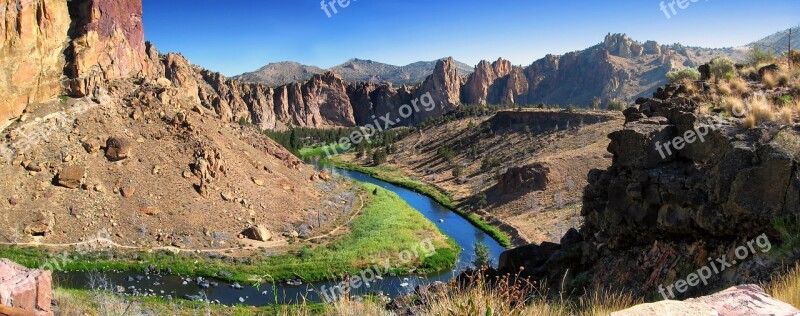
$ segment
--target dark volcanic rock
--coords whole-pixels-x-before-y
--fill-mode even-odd
[[[681,267],[696,268],[714,258],[729,257],[732,251],[752,240],[780,242],[780,235],[773,226],[774,219],[800,215],[800,132],[790,125],[778,128],[767,125],[748,129],[729,119],[697,113],[694,101],[678,96],[682,86],[668,86],[657,90],[655,99],[640,99],[638,110],[627,113],[628,121],[622,130],[612,133],[609,151],[614,155],[613,164],[606,170],[594,170],[589,173],[582,211],[585,221],[580,231],[569,231],[562,240],[562,245],[527,246],[507,251],[501,256],[500,273],[515,273],[524,267],[523,274],[541,280],[566,280],[574,276],[581,280],[583,286],[610,286],[646,294],[686,276]],[[707,293],[715,288],[736,283],[758,283],[766,280],[781,265],[769,256],[760,256],[761,247],[748,259],[709,281],[715,286],[691,288],[682,297]],[[683,138],[684,144],[676,146],[675,138]],[[693,132],[694,141],[686,141]]]

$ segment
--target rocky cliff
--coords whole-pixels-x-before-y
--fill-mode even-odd
[[[644,294],[656,294],[661,285],[665,287],[720,258],[732,265],[707,279],[709,286],[695,287],[675,295],[682,297],[704,294],[718,287],[738,283],[766,281],[779,268],[781,259],[765,254],[787,239],[775,226],[776,220],[796,218],[800,212],[800,178],[797,171],[800,164],[800,131],[793,125],[766,124],[752,128],[743,127],[737,118],[698,113],[699,102],[684,96],[685,86],[668,86],[657,91],[654,98],[639,98],[636,106],[625,111],[627,122],[624,128],[609,135],[611,142],[607,150],[613,155],[613,164],[607,170],[594,170],[589,173],[582,211],[585,221],[581,230],[567,232],[560,244],[546,243],[511,250],[501,257],[501,268],[511,272],[525,266],[525,274],[538,279],[565,280],[575,286],[603,285]],[[676,138],[687,139],[676,147]],[[749,246],[746,255],[739,251]]]
[[[28,103],[53,98],[61,91],[60,80],[65,64],[63,51],[67,46],[67,34],[70,27],[69,14],[66,1],[39,1],[3,0],[0,4],[4,21],[0,25],[0,128],[5,127],[9,119],[20,116]]]
[[[63,93],[78,97],[91,94],[97,86],[110,79],[152,75],[157,71],[155,67],[157,58],[155,49],[145,44],[142,23],[142,5],[140,0],[111,1],[107,0],[75,0],[71,1],[49,0],[28,1],[22,0],[4,0],[0,5],[4,21],[0,25],[0,111],[0,127],[4,127],[10,119],[20,116],[28,104],[54,98]]]

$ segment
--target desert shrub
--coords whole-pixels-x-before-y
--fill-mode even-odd
[[[455,178],[461,177],[461,176],[463,173],[463,167],[459,166],[455,166],[457,167],[453,168],[452,173],[453,177],[457,177]]]
[[[757,44],[747,55],[746,59],[749,64],[753,65],[770,64],[775,61],[775,56],[771,49],[764,50]]]
[[[741,98],[729,96],[722,99],[721,103],[721,107],[725,112],[729,113],[733,116],[739,117],[745,115],[747,111],[744,101]]]
[[[722,81],[717,84],[717,90],[716,88],[717,93],[723,96],[733,95],[733,90],[730,83],[726,81]]]
[[[786,94],[778,98],[780,106],[786,106],[794,104],[794,97],[791,95]]]
[[[577,112],[579,109],[579,107],[575,105],[571,104],[567,106],[566,110],[571,113]]]
[[[667,78],[670,83],[675,83],[687,81],[695,81],[699,80],[701,76],[700,72],[696,69],[692,68],[686,68],[686,69],[668,72],[666,75]]]
[[[717,80],[729,79],[733,79],[736,75],[736,71],[735,62],[731,58],[724,56],[719,56],[712,59],[709,65],[710,67],[711,75]]]
[[[767,99],[762,97],[751,98],[749,112],[745,119],[745,124],[748,128],[752,128],[765,122],[771,121],[775,121],[775,113],[773,107]]]
[[[592,100],[591,109],[594,110],[599,110],[601,106],[601,100],[597,98],[596,98]]]
[[[608,102],[607,106],[607,110],[612,111],[622,111],[627,107],[624,102],[617,100],[612,100]]]

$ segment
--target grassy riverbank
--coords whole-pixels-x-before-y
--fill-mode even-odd
[[[338,168],[356,171],[369,175],[377,179],[409,189],[432,198],[440,204],[452,210],[466,219],[496,240],[503,246],[507,248],[511,246],[511,241],[508,235],[498,228],[487,223],[477,216],[466,211],[458,206],[447,193],[442,191],[435,187],[407,177],[400,172],[391,168],[379,166],[375,167],[370,167],[343,161],[334,157],[324,158],[322,162]]]
[[[343,153],[347,150],[343,149],[350,144],[345,145],[339,144],[330,145],[319,147],[312,147],[306,148],[299,150],[300,159],[305,160],[308,158],[317,157],[321,157]]]
[[[167,251],[145,252],[116,252],[109,250],[73,256],[68,260],[57,259],[52,253],[36,248],[0,247],[0,257],[8,258],[29,267],[38,267],[55,260],[63,270],[89,271],[93,270],[106,271],[116,270],[125,271],[140,271],[152,264],[159,268],[172,268],[172,273],[220,278],[224,280],[249,283],[301,279],[307,281],[332,280],[339,279],[346,274],[354,274],[367,267],[374,261],[391,260],[393,272],[403,274],[413,270],[418,274],[444,271],[454,266],[459,250],[455,242],[445,236],[437,227],[395,194],[370,184],[359,184],[359,194],[365,197],[366,204],[360,215],[348,225],[348,233],[329,243],[317,245],[300,241],[295,245],[296,250],[288,254],[269,256],[261,252],[254,252],[247,258],[211,258],[207,254],[183,253],[178,254]],[[435,249],[430,257],[424,258],[420,252],[420,245],[426,239],[430,239]],[[416,249],[420,256],[406,263],[398,257],[405,250],[412,251]],[[220,271],[230,272],[221,276]]]

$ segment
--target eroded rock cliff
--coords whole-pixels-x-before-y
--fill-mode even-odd
[[[0,130],[8,123],[9,119],[20,116],[28,103],[54,98],[61,92],[60,78],[65,64],[63,51],[67,48],[70,19],[66,1],[40,1],[2,0],[0,6],[4,20],[0,25]]]

